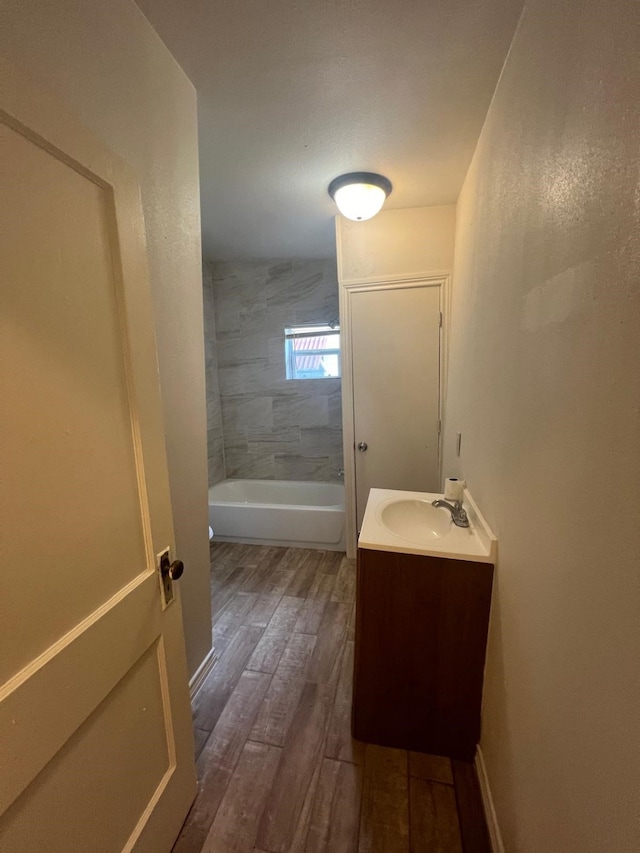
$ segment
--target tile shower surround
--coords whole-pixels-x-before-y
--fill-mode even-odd
[[[208,475],[208,482],[210,486],[224,479],[225,475],[222,412],[218,381],[218,371],[216,347],[216,335],[211,276],[206,266],[204,270],[203,290],[204,331],[205,339],[205,371],[207,402]]]
[[[291,325],[338,321],[338,287],[334,260],[304,261],[227,262],[209,264],[205,276],[205,317],[210,486],[223,477],[226,468],[226,478],[340,481],[338,471],[343,467],[342,446],[341,379],[303,380],[285,380],[284,328]]]

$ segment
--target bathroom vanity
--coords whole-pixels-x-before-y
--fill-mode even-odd
[[[371,489],[359,541],[357,575],[355,653],[352,722],[354,738],[382,745],[472,760],[480,734],[480,711],[493,573],[497,542],[467,492],[464,501],[471,523],[468,529],[455,528],[448,510],[431,507],[431,502],[442,495]]]

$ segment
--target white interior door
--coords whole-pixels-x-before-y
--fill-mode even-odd
[[[372,487],[436,492],[438,483],[439,447],[440,342],[440,286],[404,286],[392,285],[352,291],[350,295],[354,420],[357,529],[360,529],[369,492]]]
[[[157,853],[170,850],[195,792],[190,713],[179,601],[162,608],[155,553],[174,545],[142,217],[137,186],[125,166],[50,99],[9,71],[2,81],[0,199],[0,364],[0,534],[3,578],[0,599],[0,847],[3,853],[94,853],[133,850]]]

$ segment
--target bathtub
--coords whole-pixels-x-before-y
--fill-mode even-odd
[[[290,546],[345,551],[344,498],[344,485],[319,482],[254,480],[225,480],[209,488],[209,522],[214,531],[214,541],[229,541],[256,544]]]

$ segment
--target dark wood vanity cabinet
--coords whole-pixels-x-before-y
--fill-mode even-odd
[[[493,572],[492,564],[380,551],[358,549],[354,681],[352,725],[354,738],[382,745],[472,760],[480,734],[480,711]]]

